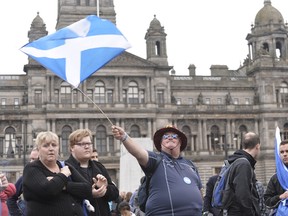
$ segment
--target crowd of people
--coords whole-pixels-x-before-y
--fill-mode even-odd
[[[213,190],[218,175],[211,176],[206,183],[206,191],[203,191],[203,186],[196,166],[181,154],[187,146],[187,138],[185,134],[173,126],[167,126],[156,131],[153,137],[154,145],[158,152],[146,150],[127,134],[123,128],[112,125],[113,136],[123,144],[130,154],[136,158],[145,175],[153,174],[150,182],[149,193],[145,209],[145,213],[140,210],[137,198],[137,189],[133,191],[121,192],[111,178],[106,168],[98,159],[98,150],[93,149],[92,134],[89,129],[77,129],[69,135],[69,147],[70,155],[68,159],[64,161],[59,160],[59,152],[60,148],[59,137],[51,131],[40,132],[37,136],[35,146],[30,155],[30,163],[26,164],[22,175],[15,184],[8,182],[4,173],[0,174],[1,216],[72,216],[165,216],[169,215],[180,216],[214,216],[259,216],[280,215],[280,211],[288,212],[284,207],[283,201],[288,198],[288,172],[280,171],[271,177],[266,190],[257,179],[254,171],[261,145],[259,135],[253,132],[245,133],[241,149],[228,156],[229,163],[233,163],[239,158],[247,158],[237,162],[231,171],[229,184],[233,192],[231,203],[226,209],[215,209],[211,204]],[[288,171],[288,139],[280,142],[279,151],[280,162]],[[153,168],[160,156],[161,162],[154,171]]]

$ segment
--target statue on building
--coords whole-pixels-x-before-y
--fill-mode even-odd
[[[171,103],[173,104],[177,104],[177,101],[174,95],[172,95],[171,98]]]
[[[28,104],[28,96],[27,92],[24,92],[22,100],[22,104],[24,105]]]
[[[253,100],[254,104],[255,105],[259,105],[260,101],[259,95],[257,91],[255,91]]]
[[[204,104],[202,92],[200,92],[199,96],[198,94],[197,104],[200,105]]]
[[[258,51],[258,55],[260,56],[264,56],[267,55],[265,56],[269,55],[269,51],[267,47],[266,49],[263,45]]]
[[[228,105],[232,104],[232,98],[230,92],[227,93],[229,94],[227,94],[225,99],[226,105]]]

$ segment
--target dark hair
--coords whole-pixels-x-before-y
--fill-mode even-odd
[[[97,149],[95,148],[93,148],[92,152],[97,152]]]
[[[288,144],[288,140],[284,140],[280,142],[280,145],[284,145]]]
[[[258,144],[260,144],[260,140],[259,135],[255,134],[257,133],[252,132],[248,132],[244,135],[244,139],[242,145],[244,150],[245,149],[252,149]]]
[[[125,210],[129,210],[130,212],[131,209],[129,203],[125,201],[123,201],[119,203],[118,207],[118,211]]]

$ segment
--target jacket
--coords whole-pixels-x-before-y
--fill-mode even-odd
[[[119,195],[119,191],[115,184],[112,181],[106,169],[100,162],[96,161],[89,160],[88,173],[89,171],[91,176],[87,177],[87,173],[83,173],[83,169],[80,166],[77,160],[71,155],[70,156],[66,161],[68,163],[75,167],[75,169],[79,171],[83,176],[85,179],[92,183],[93,182],[92,177],[94,177],[98,174],[102,174],[106,178],[108,183],[106,195],[100,198],[93,198],[89,199],[90,203],[94,206],[96,214],[92,212],[88,215],[93,215],[110,216],[111,214],[110,212],[109,201],[113,201],[117,199]]]
[[[269,181],[265,192],[264,195],[265,204],[270,208],[277,208],[281,200],[280,200],[279,196],[283,193],[285,192],[285,191],[280,184],[280,183],[278,180],[276,172],[270,179]]]
[[[232,203],[228,209],[228,216],[260,216],[259,201],[259,197],[257,192],[256,183],[256,177],[254,172],[256,161],[251,155],[243,150],[238,150],[228,158],[229,163],[233,163],[237,159],[243,157],[248,160],[238,160],[234,167],[231,171],[230,175],[230,186],[234,192],[234,196],[232,202]]]
[[[9,183],[6,189],[0,192],[1,204],[1,208],[0,208],[1,210],[0,215],[3,216],[8,216],[9,214],[8,208],[6,203],[7,199],[16,193],[16,188],[14,184],[10,183]]]
[[[70,165],[67,164],[71,172],[69,179],[62,173],[55,173],[48,170],[40,160],[39,160],[26,164],[23,174],[23,194],[26,201],[26,210],[27,216],[66,216],[83,216],[84,212],[82,206],[83,199],[88,199],[92,197],[91,184],[85,180],[77,170]],[[57,165],[61,168],[62,166],[58,160]],[[54,177],[50,181],[46,177]]]

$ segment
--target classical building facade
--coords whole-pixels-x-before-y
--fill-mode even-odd
[[[119,183],[119,173],[120,143],[113,138],[111,131],[111,124],[119,125],[127,131],[131,137],[144,138],[152,138],[155,131],[168,124],[173,124],[186,133],[189,145],[184,153],[187,158],[191,158],[197,164],[203,183],[220,168],[225,157],[241,147],[242,135],[248,131],[254,131],[260,134],[262,151],[256,167],[257,176],[265,185],[275,171],[274,156],[274,137],[276,125],[280,128],[282,139],[288,139],[288,28],[281,13],[273,7],[270,0],[265,0],[264,5],[256,14],[255,21],[246,38],[248,42],[248,54],[242,65],[237,70],[229,70],[226,65],[211,65],[211,76],[196,76],[195,65],[189,65],[189,75],[179,77],[168,63],[168,52],[166,48],[166,34],[164,28],[155,16],[152,20],[145,36],[147,55],[146,60],[128,52],[124,52],[86,80],[76,89],[32,59],[24,66],[25,75],[12,75],[0,76],[0,98],[1,102],[0,143],[1,170],[6,172],[12,183],[20,176],[33,145],[33,140],[40,131],[50,130],[58,134],[61,145],[61,158],[65,158],[69,155],[68,144],[68,136],[74,130],[80,128],[89,128],[93,133],[93,140],[98,150],[101,161],[105,165],[115,182]],[[58,0],[58,15],[56,28],[60,29],[91,14],[96,14],[97,9],[96,0]],[[45,23],[38,13],[28,33],[30,42],[48,34]],[[113,0],[101,0],[99,7],[100,16],[117,24]],[[105,114],[100,112],[99,107]]]

